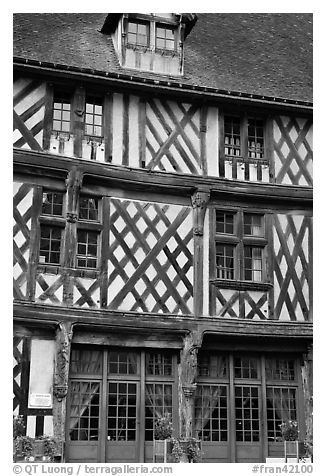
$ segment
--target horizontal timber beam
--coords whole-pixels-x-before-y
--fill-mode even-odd
[[[29,322],[36,325],[40,320],[43,324],[48,321],[51,326],[54,322],[69,321],[75,326],[80,327],[84,326],[101,330],[118,329],[122,332],[137,328],[137,332],[152,332],[153,330],[163,332],[169,331],[184,334],[194,331],[204,334],[215,334],[233,336],[258,336],[288,338],[295,339],[312,338],[312,322],[285,322],[268,320],[262,321],[256,321],[241,319],[228,319],[216,317],[205,317],[195,318],[191,316],[170,315],[91,309],[83,309],[54,306],[47,306],[39,304],[22,302],[14,302],[14,319],[19,322]]]
[[[63,172],[68,173],[72,167],[76,167],[83,173],[85,182],[92,179],[98,185],[127,188],[131,190],[142,191],[154,192],[169,193],[173,195],[190,196],[197,188],[203,188],[210,193],[212,200],[220,198],[231,200],[242,199],[271,204],[291,203],[291,206],[312,207],[313,193],[311,188],[263,183],[238,181],[219,178],[176,174],[138,169],[126,167],[55,155],[42,152],[28,151],[14,148],[14,172],[34,174],[39,176],[54,177],[59,177]]]
[[[215,102],[219,104],[221,102],[252,105],[259,106],[273,110],[289,111],[312,114],[313,104],[309,101],[293,100],[284,98],[264,96],[238,91],[234,91],[218,89],[202,86],[183,83],[182,81],[174,81],[170,79],[165,80],[141,76],[141,77],[136,74],[128,75],[128,74],[99,71],[70,66],[15,57],[14,60],[14,72],[18,74],[32,75],[49,80],[64,80],[93,83],[100,87],[107,89],[123,90],[139,92],[146,92],[146,94],[161,94],[194,100]]]

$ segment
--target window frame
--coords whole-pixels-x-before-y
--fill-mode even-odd
[[[73,122],[72,108],[73,104],[73,98],[72,93],[63,89],[55,87],[53,93],[52,109],[51,124],[51,129],[54,134],[59,135],[66,135],[70,136],[72,132]],[[59,109],[54,107],[56,103],[63,105],[64,104],[69,104],[69,120],[62,120],[62,114],[65,110],[63,106]],[[54,119],[55,111],[61,111],[61,119]],[[61,125],[61,129],[56,129],[54,126],[54,121],[60,121]],[[62,130],[62,122],[69,123],[69,127],[68,130]]]
[[[75,267],[79,270],[83,270],[82,272],[87,274],[96,272],[100,269],[101,263],[101,255],[102,235],[103,227],[102,220],[102,216],[103,198],[95,195],[81,193],[78,197],[77,211],[78,215],[77,224],[76,243],[75,254]],[[80,231],[97,233],[97,242],[96,267],[78,266],[78,259],[79,255],[78,250],[78,232]],[[94,199],[98,201],[98,215],[97,220],[91,220],[80,218],[80,198],[85,198]]]
[[[39,222],[39,233],[38,256],[38,269],[42,269],[46,268],[53,271],[63,265],[64,251],[64,235],[66,223],[66,191],[62,189],[58,189],[43,187],[41,193],[40,199],[42,203],[40,211]],[[58,263],[43,262],[40,261],[41,251],[41,233],[42,227],[46,226],[52,228],[60,228],[61,232],[60,251],[60,257]],[[44,213],[42,209],[43,201],[43,195],[47,193],[53,193],[62,194],[62,215],[57,215]]]
[[[232,179],[237,179],[237,167],[241,165],[244,170],[244,180],[250,180],[250,166],[257,166],[257,182],[262,181],[262,168],[269,168],[269,175],[271,180],[273,175],[271,167],[270,137],[268,116],[260,111],[254,109],[247,111],[240,109],[237,111],[227,109],[219,111],[219,137],[218,166],[220,177],[225,177],[225,162],[232,164]],[[228,155],[225,150],[226,146],[225,141],[225,128],[226,118],[235,118],[239,120],[240,132],[239,130],[240,143],[237,147],[240,152],[240,155]],[[263,157],[250,157],[249,136],[249,122],[253,120],[256,121],[262,121],[263,135]]]
[[[230,287],[236,283],[241,284],[244,288],[251,287],[259,287],[270,283],[267,264],[268,252],[267,217],[266,211],[257,211],[250,209],[237,209],[230,207],[219,207],[212,208],[213,234],[212,259],[214,255],[214,269],[212,281],[222,284],[230,284]],[[232,246],[234,250],[233,259],[234,268],[233,275],[233,279],[220,277],[218,273],[218,269],[216,264],[217,250],[217,245],[228,246]],[[262,267],[261,272],[261,280],[245,279],[245,247],[258,248],[262,249],[261,258]],[[254,215],[261,216],[262,230],[262,234],[258,236],[254,235],[246,235],[244,232],[244,219],[245,215]],[[234,214],[233,227],[233,233],[224,233],[217,230],[217,213]]]
[[[85,102],[84,128],[84,138],[89,138],[90,140],[94,140],[102,142],[104,138],[104,98],[91,93],[86,93]],[[101,125],[95,125],[95,117],[97,116],[101,117]],[[95,113],[95,107],[99,105],[102,109],[101,114]],[[99,126],[101,130],[101,134],[95,134],[94,129]],[[92,134],[87,133],[87,126],[91,126],[93,130]],[[87,112],[87,105],[93,106],[93,112]],[[88,114],[92,116],[92,123],[86,122]]]
[[[139,19],[135,18],[129,18],[127,22],[126,31],[126,43],[127,47],[132,48],[150,48],[151,44],[151,22],[148,20]],[[146,27],[146,31],[147,43],[146,45],[138,43],[137,44],[138,29],[138,25],[142,25]],[[137,25],[137,29],[136,33],[132,32],[129,31],[129,27],[131,23]],[[136,42],[134,43],[130,42],[129,39],[129,35],[130,33],[136,37]]]
[[[48,266],[60,266],[61,264],[62,257],[63,229],[59,226],[48,223],[41,223],[40,226],[40,233],[39,256],[39,264]],[[48,253],[49,253],[49,258],[51,257],[51,253],[58,253],[59,257],[58,262],[46,261],[41,261],[41,257],[44,256],[41,251],[45,252],[46,250],[42,249],[42,240],[47,239],[43,237],[42,236],[42,231],[46,228],[51,231],[50,232],[50,237],[48,240],[50,245]],[[51,244],[54,240],[52,238],[52,234],[53,230],[59,230],[60,232],[60,240],[55,240],[60,242],[59,248],[58,252],[51,251]]]
[[[155,22],[155,51],[161,51],[173,53],[173,52],[177,52],[177,26],[175,26],[159,22]],[[163,40],[163,38],[162,37],[158,37],[158,28],[164,29],[165,31],[168,30],[172,31],[174,36],[173,40],[167,39],[165,33],[164,42],[164,47],[161,47],[157,45],[157,40],[159,39]],[[166,41],[173,41],[174,46],[172,47],[174,48],[167,48],[166,45]]]

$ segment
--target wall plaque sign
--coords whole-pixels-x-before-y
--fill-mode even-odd
[[[31,393],[29,397],[29,407],[32,408],[51,408],[52,406],[52,398],[51,394],[45,393]]]

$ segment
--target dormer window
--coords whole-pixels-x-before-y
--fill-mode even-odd
[[[149,23],[147,22],[136,21],[130,20],[127,27],[127,43],[130,45],[141,46],[148,47],[150,38],[149,33]]]
[[[191,31],[197,20],[197,15],[189,13],[112,13],[107,15],[105,22],[101,30],[102,34],[110,35],[120,64],[123,68],[141,71],[145,71],[172,76],[180,76],[183,74],[184,60],[184,42]]]
[[[157,49],[173,51],[176,50],[176,29],[172,27],[159,24],[156,27],[156,47]]]

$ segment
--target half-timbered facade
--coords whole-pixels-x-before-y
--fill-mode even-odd
[[[312,440],[312,165],[311,20],[310,14],[108,14],[16,14],[14,32],[14,334],[14,413],[24,415],[28,436],[52,435],[64,443],[64,462],[152,462],[154,420],[170,413],[175,435],[201,439],[204,462],[261,462],[284,455],[279,424],[288,420],[298,420],[301,440]],[[229,24],[236,21],[239,28],[229,38]]]

